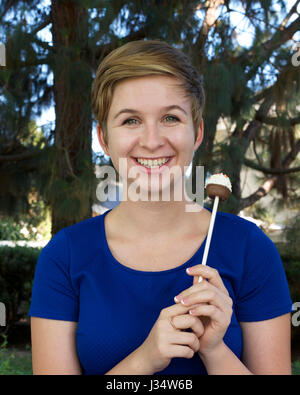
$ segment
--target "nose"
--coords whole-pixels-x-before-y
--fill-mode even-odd
[[[150,151],[154,151],[158,148],[162,146],[164,143],[163,137],[161,135],[159,128],[157,125],[152,124],[150,125],[146,125],[144,126],[142,134],[140,138],[140,143],[141,147],[146,148]]]

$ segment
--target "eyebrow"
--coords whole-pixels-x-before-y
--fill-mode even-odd
[[[181,107],[177,105],[172,105],[164,107],[163,106],[162,110],[167,111],[173,110],[176,109],[181,111],[186,115],[188,115],[186,111]],[[125,108],[125,109],[120,110],[114,117],[113,119],[115,119],[120,115],[123,113],[131,113],[131,114],[135,113],[136,114],[140,112],[138,110]]]

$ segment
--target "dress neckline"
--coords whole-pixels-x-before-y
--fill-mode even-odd
[[[192,257],[182,264],[176,267],[169,269],[158,271],[146,271],[134,269],[127,266],[119,262],[113,255],[109,247],[106,236],[105,223],[105,216],[113,209],[110,209],[101,215],[102,220],[101,223],[101,230],[103,241],[104,251],[109,261],[113,264],[120,269],[134,274],[148,276],[157,276],[169,274],[180,270],[184,270],[188,267],[197,264],[201,264],[202,258],[207,237],[207,235],[199,247],[195,252]]]

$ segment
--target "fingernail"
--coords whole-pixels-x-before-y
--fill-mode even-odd
[[[193,310],[192,308],[190,311],[189,309],[189,314],[193,315],[195,312],[194,308]]]
[[[176,295],[174,298],[174,300],[177,304],[179,301],[179,300]]]
[[[191,272],[191,268],[187,268],[186,271],[189,275]]]

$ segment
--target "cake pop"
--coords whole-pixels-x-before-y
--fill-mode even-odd
[[[208,196],[213,199],[214,198],[218,196],[221,200],[222,201],[223,201],[227,200],[232,190],[232,188],[230,180],[228,176],[222,173],[218,173],[209,177],[206,182],[205,186],[207,193]]]
[[[217,210],[218,206],[219,200],[223,201],[227,200],[232,190],[231,182],[228,176],[222,173],[218,173],[213,175],[208,178],[205,184],[205,189],[206,187],[207,194],[210,198],[214,199],[214,203],[207,236],[203,257],[202,261],[202,265],[206,265],[209,248],[215,220]],[[202,278],[200,275],[198,282],[202,282]]]

